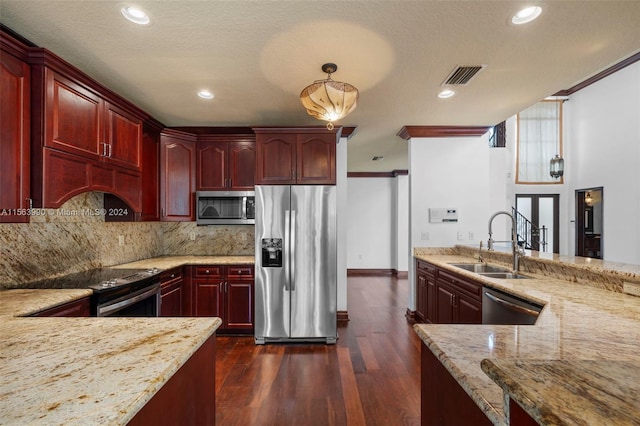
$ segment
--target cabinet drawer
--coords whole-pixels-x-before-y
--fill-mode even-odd
[[[418,260],[417,259],[416,266],[418,272],[422,272],[432,276],[435,276],[436,271],[436,267],[433,265],[429,263]]]
[[[247,278],[253,278],[254,276],[253,270],[253,266],[247,265],[241,266],[228,266],[228,278],[238,279]]]
[[[197,277],[212,277],[221,278],[223,275],[223,266],[216,265],[194,266],[194,275]]]
[[[470,281],[451,273],[442,270],[438,270],[438,282],[442,281],[449,284],[459,291],[463,292],[476,299],[481,301],[482,288],[481,284]]]
[[[160,280],[163,285],[168,282],[181,280],[183,277],[182,267],[177,267],[179,268],[173,268],[162,272],[160,276]]]

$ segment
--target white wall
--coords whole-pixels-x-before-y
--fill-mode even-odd
[[[565,168],[567,175],[568,195],[572,201],[569,205],[569,214],[572,219],[575,215],[574,190],[602,186],[604,190],[603,256],[605,260],[636,264],[640,264],[640,62],[636,62],[604,79],[573,94],[565,105],[567,109],[566,123],[567,133]],[[574,243],[572,240],[570,254],[574,254]]]
[[[488,134],[478,137],[424,138],[413,138],[409,140],[409,166],[410,234],[408,250],[411,255],[414,247],[451,247],[457,244],[474,245],[479,244],[480,240],[486,241],[488,237],[488,219],[493,212],[505,209],[507,169],[506,163],[507,151],[500,148],[488,148]],[[429,223],[429,208],[456,208],[458,212],[458,223]],[[502,225],[497,218],[493,239],[506,239],[510,228],[510,223],[504,220]],[[409,309],[415,309],[414,293],[415,279],[414,274],[415,268],[412,260],[409,266],[409,278],[410,286]],[[500,184],[496,184],[495,180],[499,180]]]
[[[394,177],[354,177],[348,179],[348,220],[349,226],[347,232],[348,247],[347,264],[349,269],[391,269],[404,272],[408,270],[409,257],[407,249],[408,243],[408,213],[409,209],[408,190],[408,176],[401,175]]]
[[[347,244],[348,213],[347,198],[347,138],[341,138],[336,149],[336,181],[337,229],[337,311],[347,311],[347,253],[348,249]]]
[[[515,194],[560,194],[560,254],[575,255],[575,190],[604,186],[603,260],[640,264],[640,63],[636,62],[606,78],[573,94],[563,106],[563,138],[565,166],[564,185],[514,185],[512,177],[507,183],[507,200],[511,205],[515,203]],[[507,143],[511,174],[515,172],[515,116],[507,120]],[[495,177],[491,179],[494,186],[499,184],[499,178]]]
[[[348,250],[347,263],[349,269],[393,269],[394,229],[393,178],[348,178],[348,216],[347,243]]]

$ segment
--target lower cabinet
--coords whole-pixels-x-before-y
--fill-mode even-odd
[[[441,426],[446,425],[492,425],[492,423],[484,413],[426,345],[421,344],[421,425]]]
[[[128,423],[129,426],[166,425],[214,425],[216,421],[216,401],[215,380],[216,334],[212,334],[191,357],[155,394]]]
[[[183,267],[176,267],[163,272],[160,277],[161,281],[161,301],[160,316],[165,317],[179,317],[184,316],[185,313],[183,309],[185,303],[184,298],[185,289],[184,291]]]
[[[31,316],[38,317],[90,317],[90,297],[86,297],[81,299],[70,302],[32,314]]]
[[[192,266],[193,310],[194,316],[216,316],[221,318],[223,322],[217,332],[222,333],[252,333],[254,325],[254,267],[250,265],[204,265],[202,266]]]
[[[442,324],[456,323],[467,324],[482,324],[482,284],[466,278],[447,270],[441,269],[424,261],[416,260],[416,317],[418,321]]]

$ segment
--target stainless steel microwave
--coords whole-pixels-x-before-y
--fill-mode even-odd
[[[255,191],[198,191],[196,194],[196,200],[197,214],[196,221],[198,225],[222,225],[245,224],[255,224]]]

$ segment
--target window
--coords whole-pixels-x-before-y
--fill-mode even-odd
[[[563,178],[555,179],[550,176],[550,160],[557,154],[562,155],[562,100],[544,100],[519,113],[517,117],[517,140],[516,183],[537,184],[552,184],[563,183]]]

